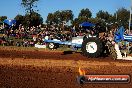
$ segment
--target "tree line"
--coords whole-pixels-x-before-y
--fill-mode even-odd
[[[120,25],[124,25],[122,26],[128,27],[130,14],[130,11],[124,8],[121,8],[117,10],[114,14],[110,14],[109,12],[101,10],[96,13],[96,17],[93,18],[92,15],[93,15],[91,11],[87,8],[83,9],[79,12],[78,17],[75,18],[73,13],[72,10],[59,10],[52,13],[49,13],[47,17],[46,22],[48,24],[62,24],[71,23],[71,25],[78,26],[79,26],[79,24],[83,22],[88,22],[86,21],[101,25],[102,27],[106,27],[106,26],[108,27],[112,25],[113,26]],[[18,14],[14,19],[15,19],[21,24],[22,24],[27,27],[30,26],[38,26],[39,24],[43,24],[43,19],[41,15],[41,14],[38,13],[38,10],[36,10],[37,5],[36,5],[39,0],[22,0],[21,5],[22,3],[22,5],[25,9],[25,15]],[[0,21],[2,21],[8,17],[6,16],[1,16],[0,19]]]

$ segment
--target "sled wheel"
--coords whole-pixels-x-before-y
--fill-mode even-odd
[[[53,43],[48,43],[47,46],[49,49],[57,49],[58,48],[57,44]]]

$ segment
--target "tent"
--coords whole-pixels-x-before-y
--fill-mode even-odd
[[[10,20],[6,19],[2,22],[4,23],[10,26],[11,26],[16,23],[16,20]]]
[[[85,27],[90,27],[95,26],[95,24],[88,22],[84,22],[80,24],[80,26]]]

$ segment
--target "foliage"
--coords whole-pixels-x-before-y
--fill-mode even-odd
[[[127,26],[129,21],[129,16],[130,14],[128,10],[124,8],[120,8],[116,13],[112,14],[111,14],[106,11],[101,10],[98,12],[97,13],[95,18],[92,18],[92,12],[87,8],[83,9],[82,9],[79,14],[77,18],[73,18],[74,16],[73,12],[70,10],[63,10],[59,11],[59,10],[53,13],[49,13],[46,20],[46,23],[48,23],[48,25],[53,24],[53,23],[57,25],[61,25],[61,26],[66,23],[71,22],[72,24],[72,26],[79,26],[79,24],[85,21],[86,22],[91,22],[97,24],[99,24],[103,30],[107,27],[110,27],[114,25],[115,26],[114,24],[123,25],[123,26]],[[40,14],[39,14],[34,11],[34,7],[36,7],[35,3],[36,4],[39,0],[22,0],[22,3],[21,3],[23,7],[24,7],[27,12],[25,16],[19,15],[18,15],[14,18],[20,21],[19,22],[26,25],[26,26],[31,25],[36,25],[41,24],[43,20]]]
[[[105,12],[101,10],[96,14],[96,17],[106,21],[108,21],[109,17],[111,16],[107,11]]]
[[[13,19],[18,20],[16,21],[20,24],[24,24],[24,16],[23,16],[19,14]]]
[[[31,26],[37,26],[43,23],[43,19],[39,13],[34,12],[30,13],[32,14],[31,17]],[[30,15],[28,14],[26,14],[25,17],[28,16],[26,17],[30,17]]]
[[[73,12],[70,10],[64,10],[60,11],[57,11],[53,13],[49,13],[47,17],[46,23],[53,23],[60,24],[64,22],[66,22],[66,23],[73,20]]]
[[[22,24],[27,27],[30,25],[31,26],[37,26],[43,23],[43,19],[40,14],[36,12],[32,12],[31,15],[32,13],[31,17],[31,21],[30,18],[30,15],[29,14],[25,14],[24,16],[18,14],[15,18],[19,23],[20,24]],[[30,23],[31,22],[31,25]]]
[[[33,8],[38,6],[35,5],[37,1],[40,1],[38,0],[22,0],[21,5],[22,3],[22,5],[25,9],[26,11],[30,13],[30,12],[34,11]]]
[[[119,25],[125,25],[123,26],[128,25],[130,14],[130,13],[127,9],[123,8],[122,8],[118,9],[118,10],[115,15],[117,14],[117,23],[119,23]]]
[[[55,18],[54,14],[50,13],[49,13],[47,17],[46,23],[50,23],[55,22],[56,19]]]
[[[72,22],[73,25],[78,26],[79,26],[80,23],[89,21],[89,19],[90,19],[92,15],[91,11],[87,8],[86,9],[82,9],[79,14],[77,19],[76,17]]]
[[[79,26],[79,24],[81,24],[83,22],[88,22],[88,18],[86,17],[77,17],[79,18],[75,18],[72,22],[73,25]]]
[[[82,9],[79,14],[78,19],[80,17],[87,18],[91,18],[92,14],[91,12],[87,7],[86,9]]]
[[[43,21],[42,18],[40,17],[40,14],[39,14],[35,12],[34,8],[37,7],[37,5],[35,5],[39,0],[22,0],[21,4],[25,8],[26,11],[26,14],[24,18],[26,18],[27,22],[23,22],[27,24],[27,26],[31,27],[32,25],[34,25],[34,24],[36,25],[38,25],[39,23],[43,23],[41,21]],[[37,24],[34,23],[37,23]],[[40,18],[39,17],[40,17]],[[39,20],[39,21],[38,21]],[[36,22],[35,21],[36,21]]]
[[[7,16],[0,16],[0,21],[3,22],[6,18],[7,20]]]

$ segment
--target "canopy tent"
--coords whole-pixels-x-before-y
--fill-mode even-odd
[[[6,19],[2,22],[4,23],[10,26],[11,26],[16,23],[16,20],[10,20]]]
[[[95,26],[95,24],[88,22],[84,22],[80,24],[80,26],[85,27],[90,27]]]

